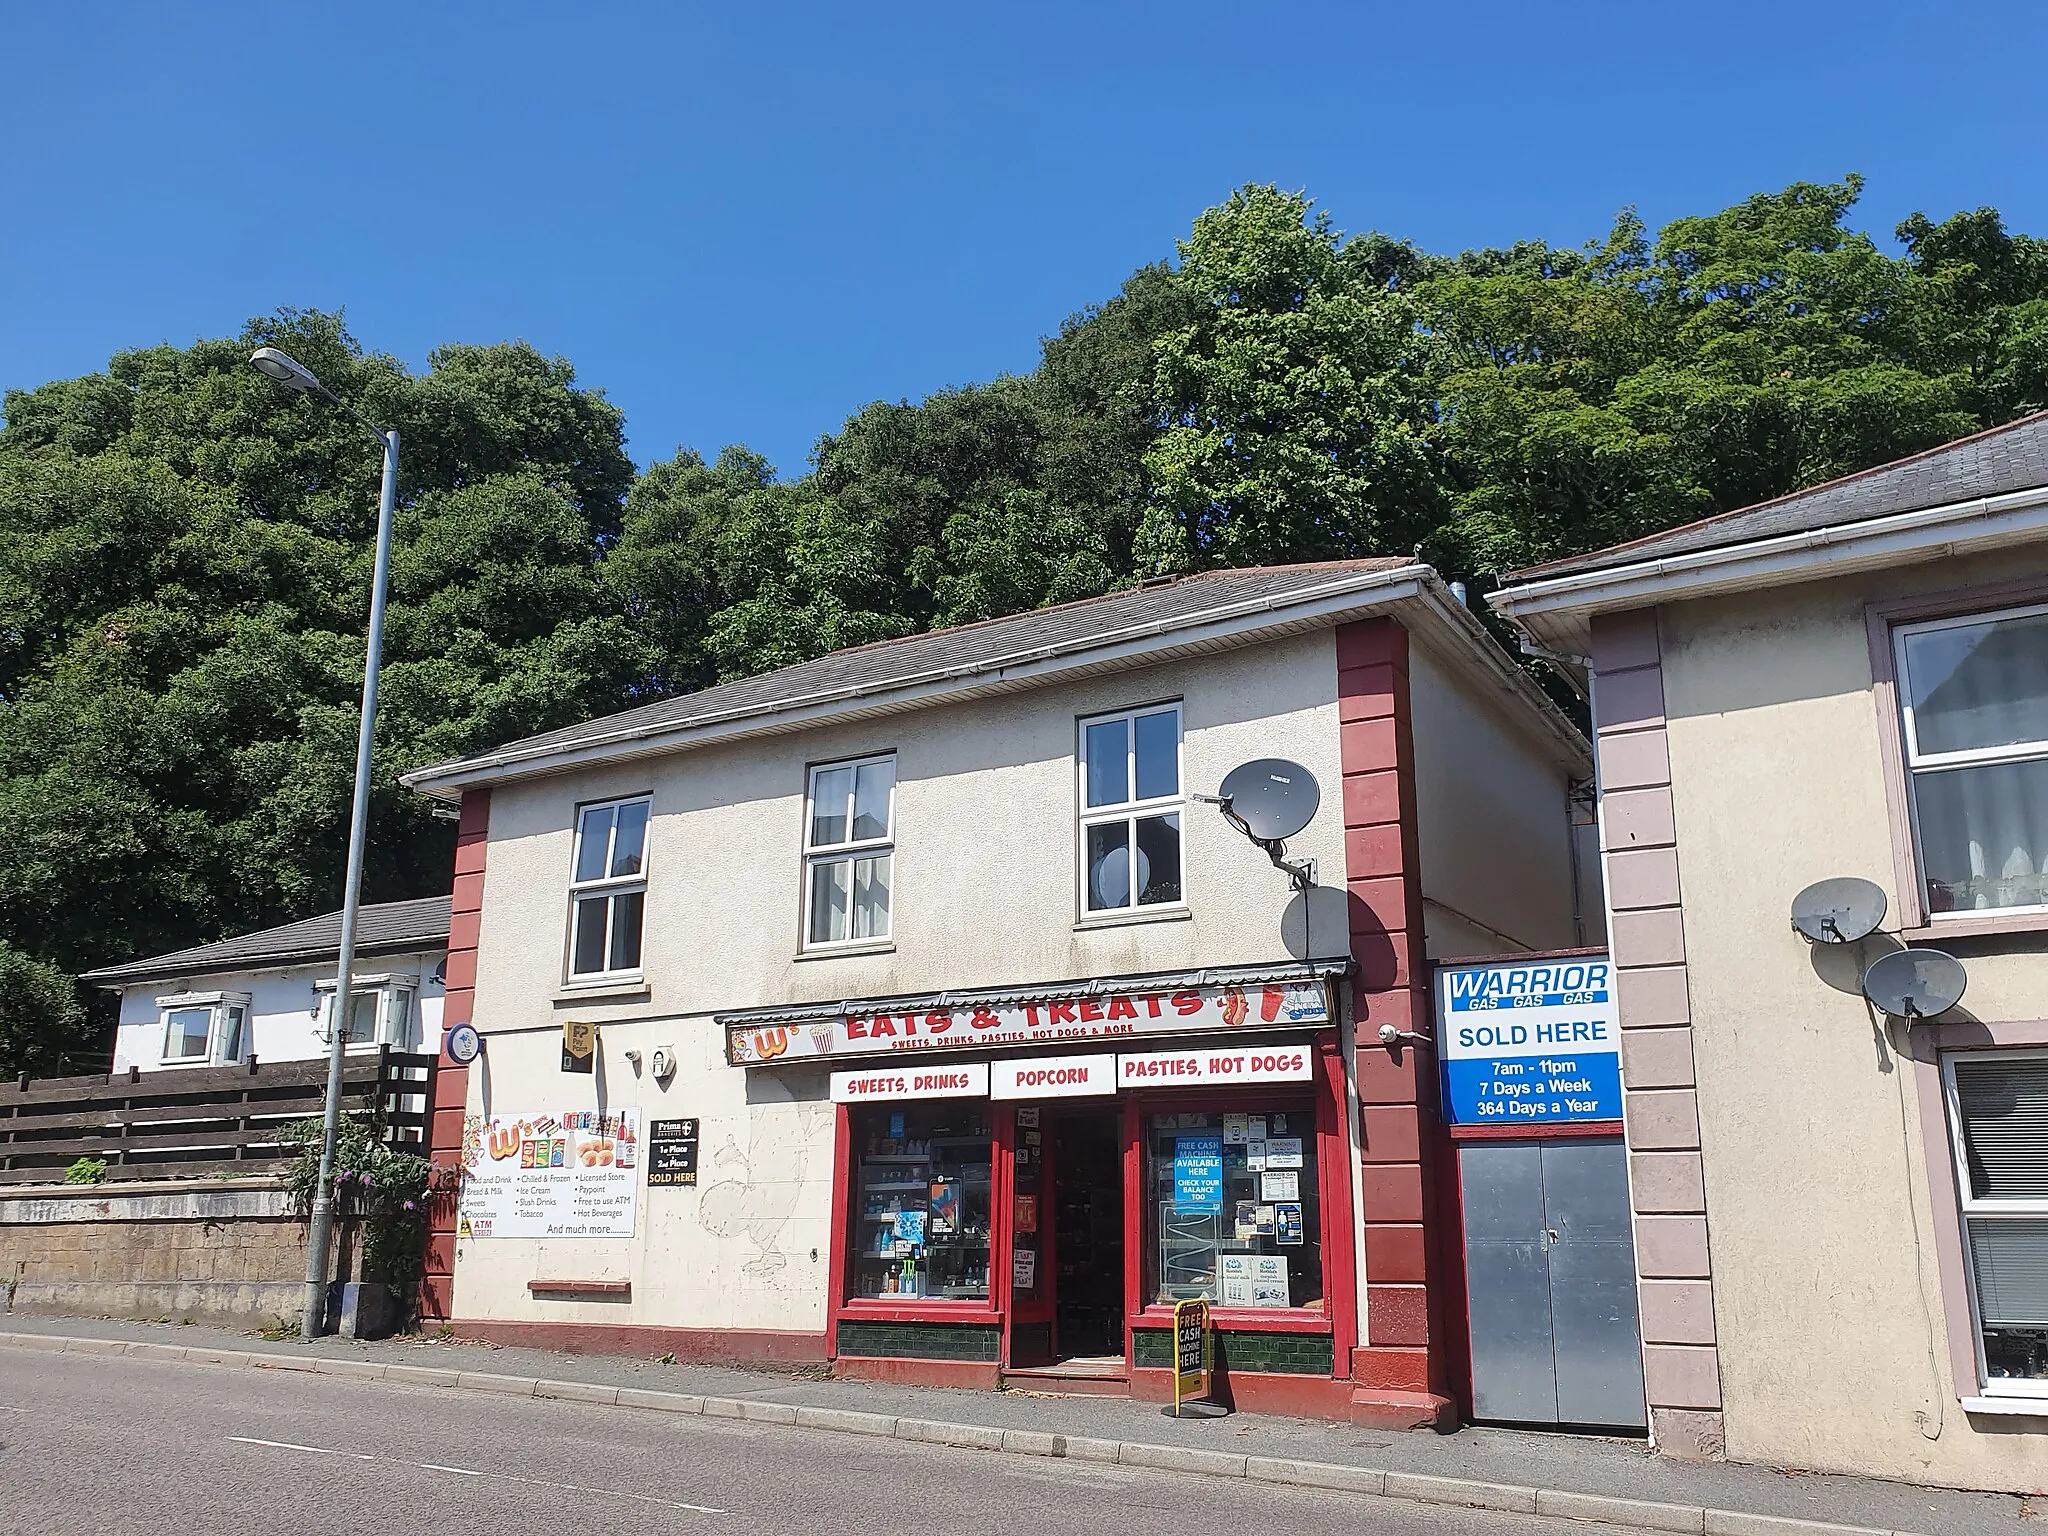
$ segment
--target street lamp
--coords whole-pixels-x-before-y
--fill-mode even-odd
[[[352,1013],[352,973],[369,808],[373,747],[400,437],[396,430],[383,429],[331,393],[310,370],[280,350],[265,346],[250,355],[249,365],[283,386],[299,392],[316,393],[342,409],[381,443],[383,459],[368,635],[349,839],[318,1179],[313,1190],[301,1335],[312,1341],[324,1331],[329,1249],[333,1219],[333,1168],[339,1121],[347,1026]]]

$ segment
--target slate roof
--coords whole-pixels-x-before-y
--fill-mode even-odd
[[[275,928],[85,972],[81,980],[116,986],[132,981],[272,968],[299,962],[339,958],[341,913],[336,911]],[[357,954],[437,949],[446,945],[450,925],[451,897],[445,895],[406,901],[364,905],[359,911],[356,944]]]
[[[1619,567],[1987,497],[2048,486],[2048,412],[2041,412],[1920,453],[1746,508],[1734,510],[1639,539],[1508,573],[1503,586]]]
[[[764,713],[836,692],[867,691],[1023,662],[1042,650],[1071,650],[1237,605],[1252,609],[1271,603],[1312,601],[1326,586],[1363,574],[1413,568],[1413,559],[1378,558],[1211,571],[1009,616],[831,652],[806,662],[509,743],[485,756],[566,750],[615,733],[686,727],[704,720],[750,712]],[[443,762],[405,776],[408,783],[458,766]]]

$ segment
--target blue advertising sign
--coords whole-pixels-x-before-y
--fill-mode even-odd
[[[1602,955],[1501,964],[1440,967],[1437,974],[1438,1040],[1444,1118],[1452,1125],[1531,1125],[1620,1120],[1622,1114],[1619,1057],[1620,1031],[1610,959]]]
[[[1174,1205],[1181,1212],[1221,1212],[1223,1200],[1223,1139],[1219,1135],[1181,1136],[1175,1139],[1174,1178]]]

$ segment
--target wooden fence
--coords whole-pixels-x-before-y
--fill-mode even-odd
[[[328,1068],[325,1059],[212,1068],[189,1068],[0,1083],[0,1185],[61,1182],[66,1169],[80,1157],[105,1160],[107,1180],[272,1174],[288,1164],[295,1152],[283,1139],[284,1127],[322,1112]],[[408,1150],[425,1151],[435,1056],[395,1052],[387,1048],[346,1057],[343,1080],[344,1110],[379,1112],[388,1142]]]

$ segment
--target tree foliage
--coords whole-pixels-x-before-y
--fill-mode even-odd
[[[1441,256],[1377,231],[1347,238],[1305,195],[1249,185],[1198,218],[1172,261],[1149,265],[1047,338],[1032,372],[863,409],[818,442],[806,471],[787,477],[740,445],[707,459],[686,448],[634,474],[619,411],[557,360],[519,344],[443,347],[420,374],[359,348],[336,316],[283,311],[228,339],[120,353],[102,373],[8,394],[0,437],[0,984],[0,1064],[48,1072],[91,1036],[70,972],[336,906],[349,794],[378,458],[355,424],[322,402],[279,390],[243,366],[252,345],[281,345],[404,441],[369,880],[372,900],[446,889],[449,831],[394,786],[402,770],[591,715],[853,645],[1092,595],[1157,572],[1421,550],[1449,572],[1476,579],[1776,496],[2048,405],[2048,247],[1986,209],[1905,220],[1888,246],[1853,227],[1859,180],[1793,186],[1651,232],[1631,211],[1580,248],[1534,242]]]

